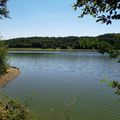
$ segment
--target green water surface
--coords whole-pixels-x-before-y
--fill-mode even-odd
[[[101,79],[116,80],[120,81],[120,63],[117,63],[115,59],[110,59],[109,56],[100,54],[95,52],[79,52],[50,51],[52,52],[46,51],[18,51],[9,53],[9,57],[10,55],[9,63],[13,66],[19,67],[22,73],[14,80],[6,85],[3,89],[8,95],[12,97],[20,100],[25,103],[27,103],[32,110],[39,116],[39,120],[120,120],[120,96],[116,95],[113,89],[100,82]]]

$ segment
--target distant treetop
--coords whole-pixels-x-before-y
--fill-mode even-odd
[[[81,12],[80,17],[84,17],[86,15],[90,15],[94,17],[97,17],[97,21],[95,22],[99,22],[101,21],[102,23],[106,23],[107,25],[112,23],[112,20],[120,20],[120,0],[77,0],[73,7],[74,7],[75,11],[76,10],[79,8],[81,8]]]

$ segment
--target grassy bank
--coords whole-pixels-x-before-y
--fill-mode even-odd
[[[54,49],[51,48],[49,49],[35,48],[9,48],[8,51],[97,51],[93,49],[62,49],[58,48]]]

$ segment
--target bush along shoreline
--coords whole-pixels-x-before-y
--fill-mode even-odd
[[[28,107],[22,104],[21,104],[18,102],[9,98],[10,97],[6,97],[6,96],[2,94],[2,95],[0,93],[0,97],[1,96],[4,96],[4,100],[2,99],[0,99],[0,120],[38,120],[37,116],[34,115],[28,108]]]
[[[7,63],[7,58],[8,60],[7,56],[8,52],[7,51],[7,44],[6,46],[4,42],[0,42],[0,75],[4,74],[5,72],[6,74],[6,71],[9,65]]]

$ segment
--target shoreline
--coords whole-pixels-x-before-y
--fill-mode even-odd
[[[60,48],[54,49],[51,48],[49,49],[35,48],[8,48],[8,51],[89,51],[96,52],[96,50],[94,49],[58,49]]]
[[[19,68],[18,68],[11,66],[6,70],[8,71],[4,74],[0,76],[0,85],[1,87],[4,86],[9,82],[15,79],[20,73],[20,72]]]

